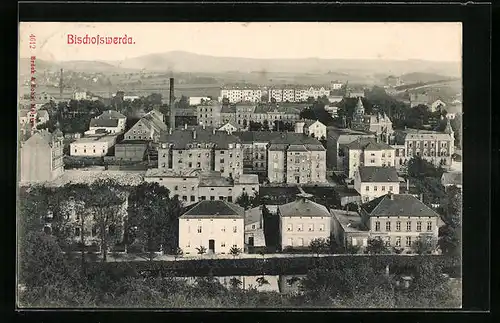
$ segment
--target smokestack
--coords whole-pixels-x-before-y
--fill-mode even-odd
[[[64,99],[63,98],[63,70],[61,67],[60,72],[60,85],[59,83],[60,91],[60,100]]]
[[[175,116],[174,97],[174,78],[170,78],[169,100],[170,120],[170,127],[171,129],[175,129]]]

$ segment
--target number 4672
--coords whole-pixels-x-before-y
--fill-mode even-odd
[[[32,34],[29,37],[29,45],[30,49],[36,49],[36,36]]]

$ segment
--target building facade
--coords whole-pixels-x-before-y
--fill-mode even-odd
[[[244,251],[244,209],[234,204],[223,201],[201,201],[195,205],[188,211],[179,218],[179,246],[183,251],[184,255],[195,255],[199,254],[199,249],[204,248],[208,254],[228,254],[233,247]]]
[[[61,131],[57,130],[52,134],[46,130],[42,130],[36,132],[24,142],[21,143],[20,152],[20,182],[33,183],[51,181],[62,175],[64,171],[63,154],[63,136]]]
[[[117,135],[109,135],[105,134],[100,136],[93,136],[80,138],[70,144],[70,156],[93,157],[101,157],[107,155],[110,148],[112,148],[115,144],[117,139]]]
[[[239,138],[226,132],[218,131],[214,128],[210,130],[203,127],[199,127],[194,130],[177,130],[162,134],[160,137],[160,144],[158,148],[158,169],[180,171],[194,170],[196,169],[204,171],[217,171],[226,177],[236,177],[243,174],[243,149]]]
[[[358,98],[358,101],[352,117],[351,129],[366,132],[373,133],[383,141],[389,144],[390,137],[393,135],[394,131],[392,127],[392,123],[385,113],[379,113],[375,115],[369,115],[365,114],[365,110],[361,98]]]
[[[98,133],[100,131],[104,131],[108,133],[115,134],[119,134],[125,131],[127,117],[118,112],[113,110],[108,110],[103,112],[100,116],[91,119],[90,123],[89,130],[85,132],[86,135]]]
[[[167,131],[167,127],[164,121],[164,117],[162,113],[156,110],[152,110],[144,116],[127,131],[124,136],[124,141],[152,141],[157,142],[162,131]]]
[[[387,194],[390,193],[395,194],[399,194],[399,178],[395,167],[365,166],[360,166],[355,173],[354,180],[354,189],[360,194],[362,203],[365,203]]]
[[[331,216],[326,207],[317,203],[310,201],[305,195],[299,197],[296,201],[278,206],[278,215],[280,219],[281,247],[283,249],[290,247],[308,247],[312,240],[320,238],[327,239],[330,237],[331,227]]]
[[[392,147],[382,142],[377,142],[377,139],[369,138],[360,138],[344,146],[344,153],[345,157],[344,172],[348,179],[353,179],[356,172],[360,166],[377,166],[382,167],[387,166],[392,168],[395,164],[395,149]]]

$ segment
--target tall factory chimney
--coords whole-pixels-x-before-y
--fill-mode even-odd
[[[60,100],[64,99],[63,98],[63,70],[61,67],[60,72],[60,81],[59,85],[60,91]]]
[[[170,78],[170,85],[169,100],[169,104],[170,120],[169,125],[171,129],[175,130],[175,116],[174,97],[174,78]]]

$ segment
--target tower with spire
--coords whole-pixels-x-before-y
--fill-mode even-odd
[[[362,128],[363,126],[365,111],[361,98],[358,98],[358,101],[353,113],[352,120],[352,128]]]
[[[454,137],[454,132],[451,126],[450,119],[447,118],[447,122],[445,127],[444,132],[445,133],[450,135],[452,139],[452,143],[454,143],[455,138]]]

